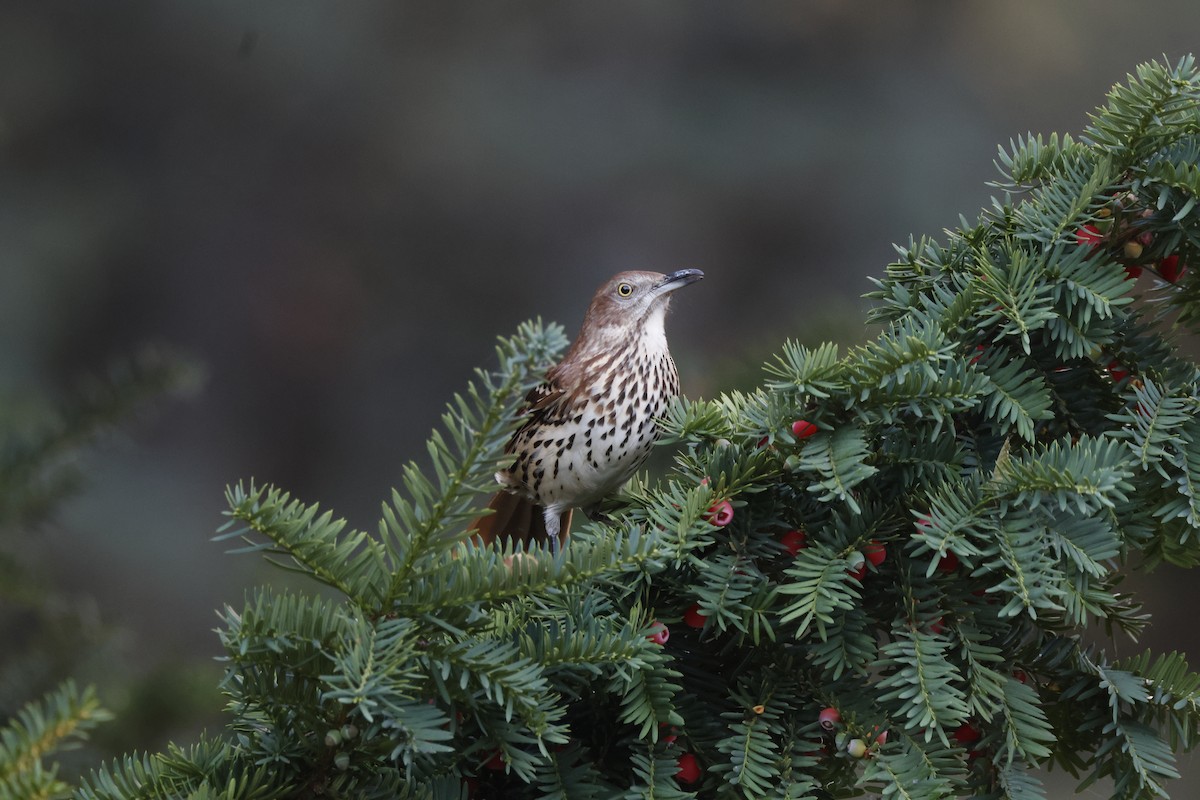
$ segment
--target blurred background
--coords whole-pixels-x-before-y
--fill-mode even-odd
[[[1200,43],[1200,14],[1192,1],[1067,3],[775,2],[439,3],[162,0],[148,2],[0,3],[0,393],[35,404],[68,391],[77,377],[151,340],[176,345],[204,365],[208,381],[191,400],[161,403],[156,414],[88,457],[88,485],[21,544],[91,629],[95,642],[76,671],[126,717],[113,748],[153,748],[217,719],[215,609],[280,574],[209,540],[222,518],[224,485],[245,478],[274,482],[371,530],[405,460],[417,458],[448,397],[493,358],[493,340],[534,315],[564,323],[573,336],[594,287],[618,270],[701,268],[708,278],[676,297],[668,332],[688,396],[752,385],[783,339],[862,341],[864,293],[908,235],[937,234],[988,202],[996,145],[1024,132],[1080,131],[1108,88],[1144,60],[1181,57]],[[1138,587],[1156,619],[1142,645],[1200,653],[1181,573],[1162,568]],[[0,688],[6,701],[54,675],[40,674]]]

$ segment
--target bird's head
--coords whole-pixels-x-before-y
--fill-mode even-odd
[[[617,274],[607,282],[596,292],[586,314],[583,330],[590,335],[604,340],[619,338],[631,329],[646,327],[648,333],[661,335],[663,320],[673,291],[703,279],[703,272],[697,269],[684,269],[667,274],[645,271],[630,271]],[[605,341],[597,341],[592,344],[608,347],[612,343]]]

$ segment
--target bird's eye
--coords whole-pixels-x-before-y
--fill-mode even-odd
[[[633,293],[633,288],[631,284],[627,283],[620,283],[617,288],[617,293],[622,297],[630,297]]]

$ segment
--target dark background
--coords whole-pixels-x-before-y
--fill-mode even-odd
[[[1143,60],[1180,57],[1200,43],[1200,14],[1192,0],[1170,2],[846,3],[833,2],[340,3],[188,2],[0,3],[0,392],[23,397],[55,396],[82,373],[151,339],[191,352],[209,371],[205,390],[188,402],[170,402],[130,437],[90,457],[91,484],[36,536],[55,580],[88,605],[107,638],[89,665],[111,705],[133,704],[156,679],[166,707],[175,699],[174,675],[217,673],[213,609],[280,575],[211,541],[227,483],[249,477],[276,483],[371,530],[405,460],[417,457],[448,396],[491,359],[494,338],[534,315],[562,322],[573,335],[593,289],[616,270],[698,267],[708,278],[677,296],[668,330],[686,393],[694,397],[751,384],[782,339],[862,341],[862,294],[908,235],[936,234],[988,202],[996,145],[1025,132],[1080,131],[1110,86]],[[1180,573],[1163,569],[1143,591],[1157,622],[1144,645],[1199,653]],[[130,746],[157,747],[173,729],[149,718]]]

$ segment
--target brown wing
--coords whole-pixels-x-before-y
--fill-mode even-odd
[[[516,444],[527,430],[543,421],[554,417],[554,411],[567,396],[568,390],[559,386],[555,378],[555,370],[553,369],[548,373],[546,381],[534,387],[527,395],[523,404],[517,412],[517,418],[524,418],[524,422],[513,434],[506,446],[505,452],[511,454],[514,450]]]
[[[545,541],[548,537],[542,508],[525,497],[505,491],[500,491],[493,497],[488,506],[494,513],[481,516],[475,519],[468,528],[482,544],[486,545],[506,537],[524,542],[528,547],[531,543]],[[560,544],[565,542],[570,530],[572,512],[569,508],[560,517]]]

